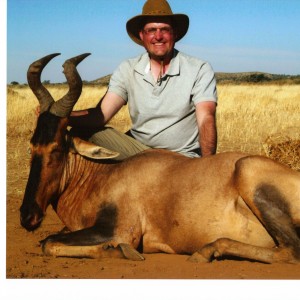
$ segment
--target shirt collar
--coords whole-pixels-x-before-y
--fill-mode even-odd
[[[179,57],[178,53],[180,52],[178,50],[174,49],[174,52],[172,60],[171,60],[169,68],[167,72],[167,75],[174,76],[179,75],[180,71]]]
[[[149,73],[150,69],[150,62],[148,53],[144,53],[140,58],[136,65],[135,66],[134,70],[144,76],[145,75]],[[180,71],[179,57],[178,55],[179,51],[175,49],[174,50],[174,54],[172,59],[170,63],[170,66],[166,74],[172,76],[174,76],[179,75]]]

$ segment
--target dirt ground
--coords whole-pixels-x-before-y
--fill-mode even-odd
[[[33,232],[26,232],[19,223],[19,211],[28,175],[29,156],[27,152],[28,144],[24,145],[16,139],[10,138],[7,142],[7,205],[6,234],[6,279],[19,279],[23,278],[30,279],[143,279],[237,279],[300,279],[300,265],[284,264],[264,264],[256,262],[229,260],[215,261],[211,263],[192,263],[187,260],[188,256],[184,255],[154,254],[145,255],[146,260],[141,262],[129,261],[125,259],[103,259],[99,260],[89,259],[63,258],[47,257],[43,255],[39,245],[39,241],[60,230],[64,227],[50,206],[47,210],[47,215],[41,227]],[[24,157],[20,162],[16,157]],[[16,156],[16,149],[21,152]]]
[[[129,261],[125,259],[105,259],[97,260],[91,259],[61,258],[47,257],[43,255],[38,241],[59,230],[63,227],[51,207],[42,226],[33,233],[26,232],[19,224],[18,208],[8,205],[7,246],[7,278],[58,278],[63,279],[67,278],[122,279],[300,279],[300,266],[287,264],[277,264],[269,265],[255,262],[224,260],[225,261],[216,261],[206,264],[197,264],[187,261],[188,256],[184,255],[152,254],[145,255],[145,261],[139,262]],[[11,199],[13,203],[18,203],[19,199]]]

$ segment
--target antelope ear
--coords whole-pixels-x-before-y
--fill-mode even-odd
[[[96,145],[87,141],[82,140],[78,137],[73,137],[73,143],[75,152],[76,152],[83,156],[94,159],[111,159],[116,157],[119,156],[119,153],[107,149]]]

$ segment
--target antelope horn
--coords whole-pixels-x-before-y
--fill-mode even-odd
[[[27,79],[29,86],[37,98],[40,104],[40,111],[41,113],[48,110],[50,106],[54,103],[54,99],[53,98],[48,91],[42,84],[40,79],[41,75],[42,72],[44,68],[48,63],[48,62],[56,56],[60,55],[60,53],[55,53],[46,56],[32,63],[29,67],[27,73]]]
[[[50,109],[50,112],[60,117],[68,117],[70,114],[74,106],[78,100],[81,94],[82,90],[82,81],[80,76],[76,68],[77,65],[85,58],[91,54],[89,53],[85,53],[67,60],[65,62],[63,65],[65,75],[69,86],[69,90],[66,95],[59,100],[54,103],[53,104]]]

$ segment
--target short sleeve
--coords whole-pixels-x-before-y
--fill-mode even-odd
[[[195,83],[192,90],[192,99],[195,105],[199,103],[199,102],[210,101],[217,102],[217,92],[215,75],[213,70],[210,64],[206,62],[200,67],[200,68],[196,78]]]
[[[119,65],[119,66],[113,73],[110,79],[109,85],[108,87],[108,91],[116,94],[121,97],[124,101],[128,102],[128,92],[126,86],[127,86],[126,81],[128,71],[127,64],[128,63],[124,62]]]

